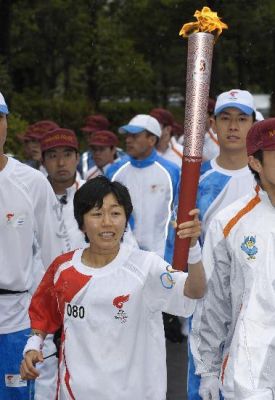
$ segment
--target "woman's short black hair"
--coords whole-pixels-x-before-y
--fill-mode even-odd
[[[84,216],[90,210],[95,207],[101,208],[103,204],[103,199],[110,193],[114,195],[118,202],[124,209],[126,217],[126,227],[133,209],[131,198],[128,190],[125,186],[120,183],[116,181],[111,181],[106,177],[102,175],[88,181],[76,191],[73,202],[74,206],[74,215],[77,222],[80,230],[83,228]],[[89,241],[86,235],[85,236],[86,241],[89,242]]]
[[[260,161],[261,164],[263,164],[263,150],[259,149],[253,155],[254,158]],[[254,176],[255,179],[258,184],[260,184],[260,178],[259,173],[252,168],[248,165],[250,170]]]

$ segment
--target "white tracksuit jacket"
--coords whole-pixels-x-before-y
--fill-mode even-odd
[[[160,156],[154,149],[150,156],[143,160],[136,160],[131,157],[125,157],[110,166],[106,174],[109,178],[120,182],[128,188],[133,202],[132,227],[133,233],[141,249],[155,252],[162,257],[164,257],[165,249],[172,247],[172,243],[166,241],[169,229],[173,229],[170,223],[171,214],[173,207],[175,197],[179,182],[180,170],[178,166]]]
[[[38,243],[41,249],[41,258],[43,262],[43,267],[46,269],[57,255],[61,253],[62,245],[61,241],[58,237],[54,211],[57,201],[50,185],[46,178],[38,171],[8,156],[8,162],[0,174],[0,263],[1,269],[0,288],[15,291],[29,291],[33,284],[35,275],[41,272],[34,269],[34,244]],[[27,312],[30,293],[21,293],[23,294],[5,295],[0,296],[0,306],[1,310],[0,321],[0,333],[9,333],[19,331],[29,327],[29,320]]]
[[[191,347],[196,366],[196,373],[202,375],[220,375],[221,389],[225,399],[236,399],[240,400],[249,399],[270,400],[275,398],[275,254],[275,210],[270,201],[266,192],[257,190],[237,201],[217,214],[210,225],[203,248],[203,262],[205,267],[208,283],[208,289],[204,298],[198,303],[194,316],[191,335]]]

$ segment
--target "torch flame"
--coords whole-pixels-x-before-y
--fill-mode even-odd
[[[179,34],[180,36],[187,37],[193,33],[202,32],[208,32],[210,33],[216,31],[215,33],[216,41],[221,34],[223,29],[228,29],[227,25],[221,21],[216,12],[212,12],[209,7],[204,7],[201,11],[196,10],[194,15],[197,19],[197,22],[192,22],[184,24]]]

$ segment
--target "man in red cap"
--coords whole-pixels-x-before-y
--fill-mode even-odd
[[[73,198],[76,191],[85,181],[81,180],[77,175],[77,167],[79,160],[78,143],[76,135],[73,130],[62,128],[56,128],[45,135],[40,142],[42,154],[42,162],[47,172],[48,179],[52,186],[60,205],[60,221],[64,220],[60,226],[60,235],[64,241],[64,252],[72,250],[85,244],[84,237],[78,228],[73,215]]]
[[[24,152],[26,155],[27,159],[24,163],[36,169],[38,169],[45,174],[45,170],[41,164],[41,156],[40,139],[50,130],[58,128],[58,124],[52,121],[48,120],[42,120],[35,123],[29,126],[24,134],[25,135],[18,135],[19,140],[23,142],[24,146]]]
[[[224,209],[215,216],[210,225],[206,237],[203,250],[203,262],[208,283],[208,291],[196,309],[193,320],[191,336],[191,346],[196,366],[196,373],[202,376],[199,393],[202,399],[219,399],[219,386],[225,399],[252,400],[274,400],[275,388],[274,382],[275,372],[275,337],[274,333],[275,311],[275,270],[274,266],[275,250],[275,117],[254,124],[248,132],[246,141],[249,166],[257,182],[254,190]]]
[[[95,163],[93,167],[88,170],[87,175],[87,180],[94,178],[99,175],[104,175],[108,167],[114,162],[116,153],[116,147],[118,143],[118,139],[116,135],[112,132],[107,130],[104,130],[93,133],[89,139],[89,144],[93,159]]]
[[[156,146],[158,153],[164,158],[176,164],[181,168],[182,163],[183,149],[182,145],[178,143],[173,135],[174,118],[171,112],[163,108],[155,108],[150,111],[150,115],[157,119],[161,127],[161,136]]]
[[[99,114],[95,115],[91,115],[87,117],[85,122],[85,126],[80,129],[85,133],[86,142],[89,147],[89,140],[91,135],[96,132],[102,130],[109,130],[110,123],[106,117],[102,115]],[[90,150],[87,150],[81,155],[80,160],[78,167],[78,170],[83,178],[86,179],[88,170],[94,166],[95,164]]]
[[[106,131],[109,129],[110,123],[107,118],[102,115],[92,115],[87,117],[86,121],[86,125],[81,129],[86,135],[86,140],[90,148],[90,139],[93,134],[99,131]],[[96,165],[96,164],[93,158],[93,155],[90,149],[82,154],[80,158],[80,163],[79,161],[78,169],[83,179],[87,180],[90,174],[89,170]],[[117,146],[115,154],[115,158],[119,158],[125,155],[122,149]]]

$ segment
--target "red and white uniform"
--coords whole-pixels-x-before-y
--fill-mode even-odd
[[[86,267],[81,261],[83,249],[68,253],[57,258],[48,269],[32,300],[29,312],[32,327],[51,334],[63,324],[63,330],[59,374],[58,400],[78,399],[115,400],[166,400],[166,361],[164,332],[162,318],[162,311],[186,317],[192,314],[197,302],[184,296],[183,292],[187,274],[173,270],[164,260],[155,254],[122,244],[119,253],[111,263],[101,268]]]

